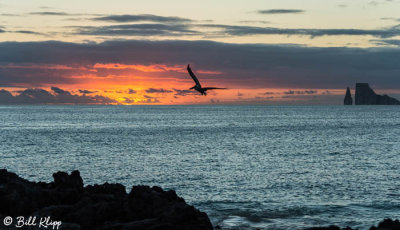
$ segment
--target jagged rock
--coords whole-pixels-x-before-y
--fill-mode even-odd
[[[357,105],[400,105],[400,101],[394,98],[390,97],[386,95],[379,95],[377,94],[370,88],[368,83],[358,83],[356,84],[355,103]]]
[[[41,182],[37,183],[28,181],[19,177],[15,174],[3,169],[0,173],[0,219],[6,216],[32,216],[45,217],[50,216],[52,220],[62,221],[61,229],[99,230],[134,229],[153,230],[157,229],[192,230],[202,230],[213,229],[208,217],[205,213],[201,212],[189,205],[173,191],[165,191],[159,187],[134,186],[128,195],[124,186],[120,184],[91,185],[84,187],[79,171],[74,171],[69,175],[63,171],[53,174],[54,182],[48,183]]]
[[[384,219],[383,221],[378,224],[378,227],[373,226],[368,230],[400,230],[400,221],[396,219],[397,220],[388,219]],[[358,229],[353,229],[349,227],[343,228],[337,227],[339,226],[332,226],[334,225],[327,227],[317,227],[307,228],[303,230],[356,230]]]
[[[384,220],[378,224],[378,227],[373,226],[373,227],[370,228],[370,230],[400,230],[400,221],[398,219],[394,220],[390,219],[386,219]]]
[[[65,189],[72,189],[83,190],[83,181],[81,177],[80,176],[80,172],[75,170],[71,172],[71,175],[69,175],[65,172],[58,172],[53,174],[54,181],[53,184],[56,188],[57,187]]]
[[[351,94],[350,88],[348,86],[347,88],[344,100],[344,105],[351,105],[353,104],[353,100]]]

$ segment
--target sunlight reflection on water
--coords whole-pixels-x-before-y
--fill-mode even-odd
[[[283,229],[332,224],[365,228],[387,217],[400,218],[400,177],[398,165],[400,165],[400,144],[398,138],[400,134],[400,107],[390,106],[156,106],[1,106],[0,111],[0,151],[1,155],[0,168],[6,168],[28,179],[50,181],[52,173],[59,170],[80,170],[85,184],[116,182],[126,185],[128,191],[133,184],[159,185],[166,189],[173,189],[188,202],[208,213],[213,223],[225,229],[256,228]]]

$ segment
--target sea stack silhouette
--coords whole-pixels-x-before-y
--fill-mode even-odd
[[[387,95],[379,95],[374,92],[373,89],[370,88],[368,83],[356,83],[355,102],[356,105],[400,105],[400,101]],[[346,93],[346,99],[347,97],[347,91]]]
[[[347,87],[346,94],[344,100],[344,105],[351,105],[353,104],[353,100],[351,94],[351,92],[349,87]]]

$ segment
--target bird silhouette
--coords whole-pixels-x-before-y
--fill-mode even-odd
[[[189,89],[194,89],[199,92],[203,95],[207,95],[206,91],[210,90],[221,89],[228,89],[226,88],[209,87],[202,87],[198,79],[192,71],[190,67],[190,65],[188,65],[187,68],[187,70],[189,74],[192,78],[196,84],[196,85]]]

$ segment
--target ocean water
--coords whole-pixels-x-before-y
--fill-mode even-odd
[[[365,229],[386,217],[400,218],[400,107],[392,106],[168,106],[0,106],[0,168],[6,168],[30,180],[52,181],[52,172],[80,169],[85,184],[112,182],[123,183],[129,191],[131,186],[139,184],[158,185],[166,189],[173,189],[188,202],[208,214],[213,224],[226,229],[301,229],[305,227],[335,224],[343,227],[350,226]]]

